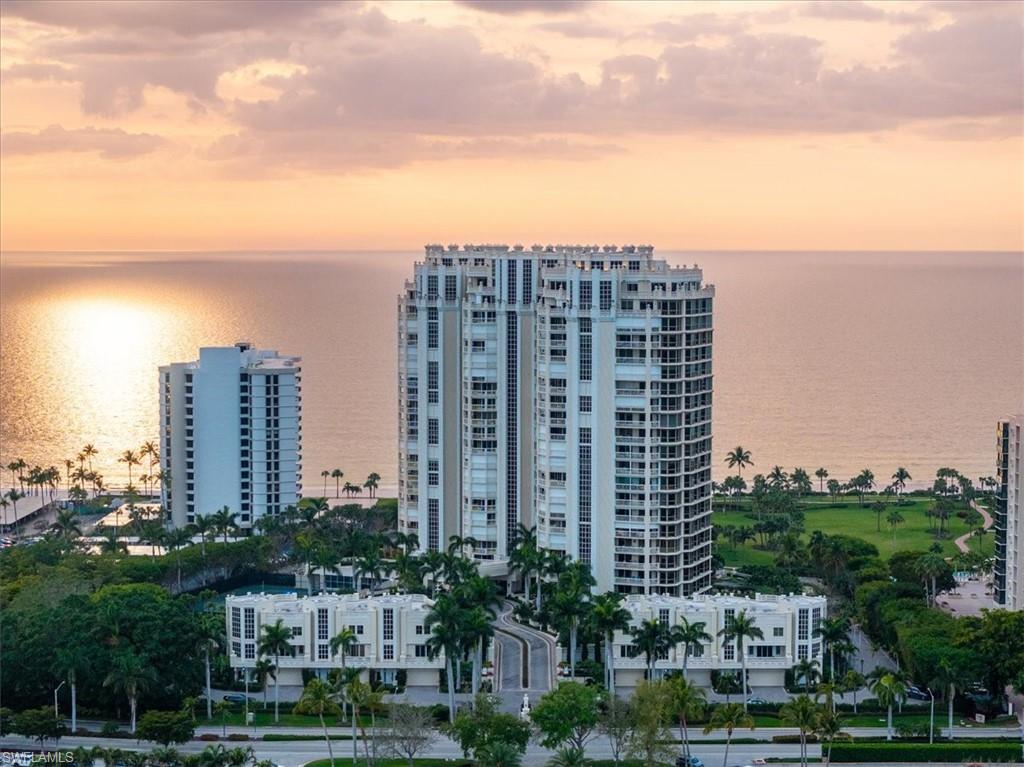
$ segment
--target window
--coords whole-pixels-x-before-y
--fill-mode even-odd
[[[773,637],[780,637],[784,636],[784,627],[773,627]]]
[[[255,659],[256,655],[256,645],[252,643],[247,643],[245,646],[245,659]]]
[[[428,421],[428,444],[433,445],[439,444],[439,423],[437,418],[430,418]]]
[[[357,624],[353,625],[348,626],[355,634],[360,636],[364,634],[364,626],[361,624]]]
[[[292,637],[301,637],[303,634],[303,630],[302,626],[294,626],[290,628],[292,633],[291,632]]]
[[[723,651],[723,656],[725,660],[731,661],[735,659],[735,646],[730,643],[724,646]]]
[[[436,460],[428,460],[428,486],[439,486],[439,462]]]
[[[612,306],[612,284],[608,281],[602,281],[600,284],[600,311],[610,311]]]
[[[388,641],[394,639],[394,609],[388,608],[383,611],[383,640]]]
[[[439,363],[436,361],[428,361],[428,403],[435,404],[439,402]]]
[[[237,638],[241,638],[241,610],[237,607],[231,607],[232,623],[232,637]]]
[[[798,633],[797,638],[801,641],[806,641],[809,637],[809,611],[805,608],[799,609],[798,618]]]
[[[447,275],[445,278],[445,300],[450,302],[456,300],[457,296],[457,277],[454,275]]]
[[[241,643],[236,641],[237,642],[232,642],[232,654],[236,656],[241,656]]]
[[[427,298],[437,298],[438,292],[438,279],[437,275],[429,275],[427,279]]]
[[[428,321],[428,349],[434,349],[438,348],[438,340],[439,336],[438,323],[437,321]]]
[[[590,396],[580,396],[579,400],[580,412],[587,413],[591,412],[592,406],[592,400]]]
[[[417,624],[415,627],[415,634],[418,635],[424,635],[425,631],[424,626],[421,624]]]
[[[330,656],[329,652],[330,648],[329,644],[319,644],[317,650],[317,656],[318,660],[329,660]]]
[[[668,626],[670,618],[670,610],[662,607],[659,611],[659,623],[663,626]]]
[[[246,608],[245,612],[244,639],[255,639],[255,608]]]
[[[383,650],[383,660],[394,660],[394,645],[384,645]]]
[[[328,623],[328,608],[319,608],[317,611],[317,638],[320,640],[325,640],[329,638]]]
[[[414,646],[414,653],[415,657],[420,658],[424,658],[428,657],[427,646],[423,644],[418,644]]]
[[[428,550],[434,551],[438,551],[440,547],[439,512],[439,500],[431,497],[428,501]]]
[[[581,281],[579,285],[579,308],[582,310],[587,310],[591,309],[592,303],[592,284],[588,281]]]

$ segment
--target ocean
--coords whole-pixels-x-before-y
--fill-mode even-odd
[[[125,470],[116,455],[157,437],[157,366],[196,357],[198,346],[231,344],[242,339],[303,357],[304,471],[308,493],[318,493],[322,469],[342,468],[347,480],[360,481],[372,470],[381,474],[385,493],[396,484],[396,298],[420,254],[414,252],[191,253],[4,253],[0,273],[0,465],[22,456],[29,464],[60,465],[91,441],[101,452],[93,461],[109,484],[124,481]],[[918,483],[928,483],[939,466],[953,466],[972,478],[995,474],[995,421],[1024,403],[1024,259],[1020,253],[657,252],[672,263],[698,264],[716,288],[714,367],[715,479],[726,476],[724,454],[738,444],[752,451],[756,470],[824,467],[842,481],[868,467],[881,479],[902,464]]]

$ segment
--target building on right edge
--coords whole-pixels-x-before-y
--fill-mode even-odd
[[[1013,610],[1024,610],[1024,506],[1022,502],[1022,476],[1021,472],[1022,434],[1024,430],[1024,413],[999,421],[997,428],[997,482],[994,520],[995,538],[994,597],[996,603]]]

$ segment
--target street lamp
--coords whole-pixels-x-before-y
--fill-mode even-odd
[[[54,691],[54,711],[55,719],[59,719],[58,696],[58,692],[65,684],[67,680],[63,680],[57,687]]]

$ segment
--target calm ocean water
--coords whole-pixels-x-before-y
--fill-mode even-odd
[[[102,451],[95,462],[109,483],[124,479],[116,454],[157,436],[157,365],[195,357],[198,347],[247,340],[304,357],[304,468],[309,492],[316,491],[321,469],[342,468],[350,480],[378,471],[389,488],[396,482],[395,299],[419,254],[409,253],[125,254],[4,254],[0,284],[0,459],[58,465],[91,441]],[[882,478],[903,464],[916,479],[928,478],[938,466],[955,466],[973,477],[994,473],[996,418],[1021,407],[1024,392],[1024,262],[1020,253],[659,253],[673,263],[698,263],[717,287],[714,432],[717,477],[724,476],[723,454],[738,443],[752,451],[757,469],[824,466],[844,480],[867,466]]]

